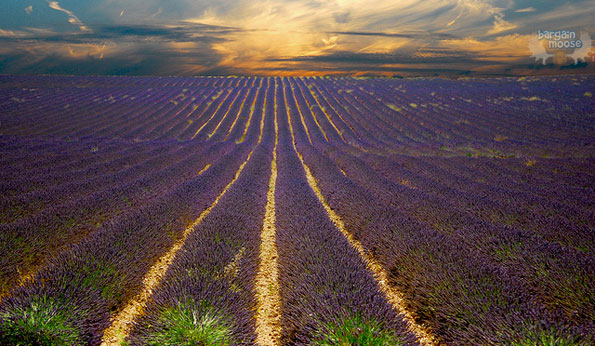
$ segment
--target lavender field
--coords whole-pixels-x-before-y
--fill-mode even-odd
[[[0,345],[517,345],[594,345],[595,341],[595,80],[592,75],[572,76],[472,79],[408,79],[209,77],[65,77],[0,75]]]

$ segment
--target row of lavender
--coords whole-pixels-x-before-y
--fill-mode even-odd
[[[594,279],[595,262],[591,251],[584,253],[584,247],[592,249],[592,214],[560,203],[548,203],[548,196],[537,200],[532,187],[523,185],[527,194],[520,193],[510,186],[491,187],[479,184],[470,184],[464,167],[447,165],[450,171],[441,170],[432,163],[432,158],[395,157],[377,156],[343,145],[329,144],[324,137],[324,130],[317,131],[317,124],[300,114],[303,108],[290,99],[288,104],[296,132],[298,147],[311,167],[331,207],[344,217],[346,224],[392,275],[390,283],[406,294],[408,306],[415,314],[419,322],[428,325],[444,342],[458,344],[474,344],[531,343],[539,339],[588,345],[593,331],[593,293],[590,286]],[[563,218],[545,214],[546,221],[537,220],[535,227],[514,227],[481,219],[486,209],[513,212],[513,206],[521,207],[526,204],[542,206],[531,211],[537,216],[554,210],[563,216],[575,216],[577,222],[562,225]],[[291,94],[291,86],[286,86],[286,93]],[[506,197],[516,199],[506,204]],[[404,166],[405,161],[414,167]]]
[[[142,288],[143,277],[154,261],[165,253],[181,235],[187,225],[192,223],[204,209],[209,206],[232,178],[236,170],[245,159],[252,144],[247,143],[235,147],[221,159],[218,155],[204,153],[195,159],[215,159],[206,171],[186,180],[174,187],[165,186],[157,198],[145,201],[139,208],[126,211],[107,222],[81,241],[48,261],[45,267],[34,276],[32,281],[12,290],[11,295],[3,300],[0,309],[3,342],[9,343],[14,340],[21,340],[29,331],[31,340],[38,340],[40,333],[51,340],[63,340],[67,344],[98,344],[104,330],[109,324],[111,315],[116,311]],[[26,318],[30,314],[47,314],[35,317],[42,320],[54,314],[63,327],[55,328],[27,324]],[[38,304],[43,304],[44,309],[37,309]]]
[[[377,344],[414,345],[414,338],[383,297],[362,260],[332,224],[307,183],[305,173],[292,146],[281,87],[277,84],[275,95],[276,104],[273,111],[273,102],[267,103],[267,114],[280,113],[277,155],[278,176],[275,193],[277,241],[279,256],[279,280],[281,300],[281,345],[324,345],[348,342],[355,343],[372,341]],[[273,148],[271,116],[266,118],[265,136],[236,182],[189,238],[168,271],[163,284],[155,293],[144,316],[137,322],[129,339],[132,345],[176,345],[181,343],[204,344],[254,344],[255,338],[254,312],[257,308],[254,296],[254,285],[260,241],[259,234],[263,226],[264,206]],[[306,216],[302,210],[310,210]]]
[[[417,344],[414,336],[380,290],[365,262],[331,221],[307,181],[304,169],[294,150],[291,129],[288,118],[284,116],[279,118],[279,173],[276,196],[277,200],[277,241],[280,271],[279,276],[282,305],[282,326],[281,345],[337,345],[341,344],[364,345],[410,345]],[[286,102],[287,94],[279,84],[277,95],[280,114],[285,115],[290,104]]]
[[[273,142],[273,113],[280,112],[278,197],[277,218],[283,321],[283,344],[326,344],[341,340],[375,340],[390,344],[415,344],[414,338],[383,297],[362,260],[332,224],[309,187],[291,142],[281,88],[268,89],[267,117],[263,124],[264,135],[237,181],[187,240],[150,303],[143,318],[137,321],[129,340],[133,344],[175,345],[190,341],[229,344],[252,344],[254,340],[254,277],[257,266],[264,207]],[[158,198],[146,201],[138,210],[127,211],[54,259],[26,285],[13,290],[0,306],[0,342],[60,342],[71,345],[98,343],[113,314],[140,289],[142,278],[152,263],[172,245],[185,225],[212,201],[248,153],[250,143],[256,143],[255,133],[248,136],[245,144],[236,147],[197,178],[191,178]],[[311,210],[316,216],[296,214],[299,210]],[[31,323],[29,316],[38,321],[54,321],[48,324]],[[198,327],[209,329],[205,334],[196,333]],[[329,257],[328,249],[336,249],[335,255]],[[200,159],[212,157],[203,151]]]
[[[159,198],[169,190],[193,178],[202,170],[232,149],[233,143],[201,143],[169,141],[133,142],[84,138],[79,140],[29,139],[5,136],[2,140],[2,162],[6,168],[1,171],[3,179],[2,185],[4,193],[0,197],[1,230],[0,241],[3,250],[0,292],[4,293],[21,280],[32,275],[44,264],[47,259],[99,229],[104,224],[131,211],[138,210],[154,199]],[[261,104],[251,109],[254,114],[251,125],[242,129],[241,139],[254,142],[260,133],[259,123],[263,115]],[[263,100],[263,95],[267,91],[264,87],[258,100]]]
[[[236,179],[201,223],[194,228],[165,274],[162,285],[155,291],[142,317],[136,321],[128,340],[133,345],[155,345],[210,344],[214,345],[255,344],[255,322],[253,316],[256,309],[256,303],[253,292],[259,257],[260,235],[263,223],[274,140],[273,113],[269,106],[263,124],[263,137],[251,154],[243,169],[236,174]]]
[[[538,337],[567,339],[568,342],[578,342],[593,329],[593,292],[591,288],[595,263],[591,254],[546,239],[551,235],[571,237],[579,245],[589,244],[589,233],[573,234],[579,227],[557,230],[546,224],[534,232],[523,228],[488,222],[479,217],[483,209],[494,208],[493,204],[475,199],[474,204],[464,205],[458,201],[474,196],[460,193],[448,198],[435,191],[425,192],[400,183],[398,163],[393,165],[392,175],[381,176],[363,162],[330,147],[324,150],[333,161],[319,155],[316,151],[304,147],[306,160],[310,161],[323,189],[329,196],[329,204],[343,215],[348,226],[359,232],[359,238],[391,272],[394,285],[409,296],[410,308],[417,313],[421,322],[427,322],[446,342],[482,344],[501,344],[525,337],[528,342]],[[523,325],[538,326],[538,321],[548,321],[536,331],[515,328]],[[504,331],[511,333],[504,339],[489,339]],[[341,185],[342,174],[340,166],[349,179]],[[512,315],[511,311],[516,311],[517,319],[506,320]],[[568,325],[579,328],[573,331],[565,331]],[[333,175],[329,174],[329,168],[334,166]],[[396,176],[399,183],[389,179]]]
[[[585,158],[520,160],[455,157],[414,156],[389,153],[404,143],[417,150],[424,142],[397,129],[394,124],[406,123],[387,114],[346,112],[323,91],[325,80],[309,86],[304,80],[264,79],[261,86],[240,88],[218,101],[198,141],[122,142],[85,138],[73,141],[2,137],[0,162],[14,169],[2,169],[3,185],[11,193],[1,197],[5,216],[3,250],[15,252],[1,268],[9,268],[13,286],[20,271],[22,249],[10,244],[35,244],[31,252],[39,255],[36,261],[58,254],[28,285],[17,289],[0,305],[4,338],[29,333],[32,341],[41,330],[23,330],[21,312],[41,319],[58,316],[60,335],[48,335],[76,344],[96,344],[115,311],[140,289],[141,281],[151,264],[180,236],[182,230],[220,192],[261,135],[262,139],[240,178],[183,249],[146,315],[136,326],[130,340],[138,344],[162,344],[172,318],[201,315],[223,329],[226,341],[252,343],[254,336],[250,312],[255,306],[251,293],[272,143],[272,109],[278,110],[279,129],[277,204],[277,219],[283,330],[282,339],[285,344],[311,344],[336,339],[341,331],[371,332],[393,344],[413,342],[411,336],[380,294],[363,262],[331,223],[310,190],[293,148],[287,115],[295,132],[297,147],[312,170],[328,202],[364,246],[391,275],[390,284],[404,293],[408,310],[447,344],[530,344],[538,340],[588,345],[593,331],[593,234],[593,159]],[[254,117],[244,144],[218,143],[228,137],[240,143],[244,135],[232,125],[252,113]],[[229,275],[225,268],[239,254],[240,274]],[[365,106],[367,92],[352,98],[353,105]],[[80,243],[65,250],[56,245],[72,245],[81,231]],[[209,162],[213,165],[197,178],[196,174]],[[73,201],[53,203],[52,196]],[[160,126],[153,122],[143,131]],[[250,203],[252,194],[261,197]],[[265,127],[259,136],[259,122]],[[35,306],[49,306],[41,312]],[[269,115],[261,120],[264,108]],[[18,174],[29,169],[32,175]]]
[[[240,104],[245,100],[249,105],[254,103],[252,99],[236,98],[245,89],[259,89],[264,80],[248,79],[217,79],[213,78],[180,80],[142,79],[138,80],[122,78],[122,83],[104,83],[103,78],[96,81],[72,81],[73,85],[62,80],[52,78],[47,79],[56,83],[35,83],[39,80],[28,81],[36,88],[17,88],[5,80],[2,86],[6,94],[1,101],[0,131],[4,134],[74,138],[90,136],[94,137],[123,138],[142,140],[174,138],[187,139],[193,138],[199,128],[212,118],[211,123],[217,123],[228,108],[229,103],[233,100]],[[245,127],[248,117],[243,113],[237,127]],[[239,112],[233,112],[229,117],[235,117]],[[226,107],[220,107],[222,102],[227,102]],[[220,109],[221,113],[213,114]],[[254,91],[249,96],[254,97]]]
[[[514,159],[502,160],[486,158],[471,159],[460,157],[443,158],[424,155],[420,156],[410,156],[383,153],[371,155],[369,146],[364,146],[361,150],[357,150],[358,144],[346,149],[351,153],[362,158],[376,170],[391,173],[396,182],[411,187],[425,189],[430,193],[452,201],[464,209],[472,210],[476,217],[492,222],[501,223],[534,231],[549,240],[582,250],[592,250],[594,243],[592,230],[595,226],[595,216],[592,209],[593,177],[589,170],[594,164],[591,158],[544,159]],[[338,141],[328,141],[328,134],[333,122],[333,117],[318,116],[309,110],[313,101],[300,97],[299,86],[287,82],[288,105],[295,103],[297,114],[304,128],[309,142],[332,143],[342,143]],[[494,172],[507,173],[507,177],[503,179],[494,179]],[[500,165],[511,166],[511,162],[516,164],[516,169],[505,171]],[[386,158],[399,162],[398,166],[394,167],[387,164]],[[516,180],[515,184],[506,183],[511,178]],[[538,184],[548,184],[547,189]],[[557,167],[564,162],[565,167]],[[433,209],[429,203],[427,208]]]
[[[128,340],[132,345],[229,344],[255,344],[255,329],[254,312],[257,308],[254,292],[255,277],[259,262],[260,234],[263,224],[264,215],[275,135],[273,103],[258,106],[263,112],[263,134],[242,170],[236,174],[236,179],[201,223],[197,225],[175,257],[174,261],[167,271],[162,284],[153,295],[144,315],[136,321]],[[273,98],[273,89],[267,89],[267,98]]]
[[[431,143],[452,148],[468,146],[481,148],[485,146],[496,148],[554,145],[561,146],[593,144],[588,120],[593,111],[593,80],[587,77],[557,79],[539,78],[529,83],[515,79],[503,80],[473,80],[469,81],[429,80],[410,80],[406,82],[386,80],[355,81],[350,79],[328,80],[314,80],[306,82],[316,89],[323,90],[331,98],[341,100],[340,104],[345,105],[345,111],[364,113],[368,111],[377,115],[376,119],[371,118],[360,125],[375,123],[393,138],[386,138],[388,145]],[[553,83],[557,89],[555,94],[551,93]]]
[[[0,337],[3,344],[18,342],[62,343],[72,345],[98,344],[113,315],[142,288],[143,278],[153,263],[167,251],[192,221],[212,203],[234,174],[262,133],[258,126],[250,126],[243,144],[213,142],[205,143],[168,141],[141,143],[84,139],[75,141],[33,140],[4,137],[3,148],[9,155],[2,158],[15,169],[2,172],[11,179],[9,186],[13,192],[3,200],[8,205],[22,204],[21,212],[14,216],[15,221],[3,224],[2,252],[10,255],[2,257],[4,288],[13,288],[9,295],[3,299],[0,307],[2,319]],[[19,187],[28,179],[39,184],[19,194]],[[33,277],[20,286],[14,287],[24,271]],[[20,177],[16,174],[23,169],[32,168],[33,174],[29,177]],[[30,163],[32,153],[40,155]],[[66,197],[62,203],[52,197]],[[42,324],[31,323],[30,316]],[[64,220],[73,220],[72,224],[63,224]]]
[[[586,77],[559,77],[555,79],[543,77],[532,80],[505,79],[452,81],[436,79],[406,80],[370,79],[284,78],[285,82],[292,85],[296,97],[316,119],[327,141],[343,141],[370,149],[420,151],[447,155],[458,154],[503,156],[537,154],[566,155],[583,155],[593,150],[592,127],[587,123],[593,108],[593,79]],[[238,139],[250,116],[252,106],[261,102],[264,91],[271,83],[272,78],[144,78],[20,77],[0,76],[3,95],[0,99],[0,131],[5,134],[63,137],[103,136],[142,140],[176,138],[181,140],[211,138],[217,129],[217,140]],[[551,92],[552,84],[557,88],[554,96]]]
[[[67,174],[58,178],[60,183],[41,190],[2,199],[4,210],[17,210],[20,217],[13,220],[7,219],[0,224],[2,249],[6,256],[2,256],[2,287],[3,291],[12,286],[16,281],[33,273],[44,264],[45,260],[109,223],[114,219],[143,208],[152,201],[161,198],[168,190],[180,185],[198,175],[200,170],[231,150],[231,146],[218,144],[207,148],[188,145],[170,148],[165,150],[157,145],[154,149],[142,156],[143,160],[137,163],[132,160],[121,162],[118,157],[105,166],[112,169],[98,175],[95,169],[71,172],[81,181],[72,181]]]

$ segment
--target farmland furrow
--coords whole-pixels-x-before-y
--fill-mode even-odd
[[[360,117],[373,126],[380,129],[379,134],[383,134],[383,140],[393,145],[406,144],[412,144],[418,141],[408,133],[402,131],[398,125],[394,124],[386,113],[391,110],[386,106],[384,105],[377,107],[372,106],[369,101],[370,95],[364,91],[362,91],[362,86],[353,85],[350,93],[342,93],[341,96],[360,113]],[[419,128],[419,126],[413,126],[413,129]]]
[[[251,90],[246,90],[244,89],[238,96],[234,101],[232,105],[227,111],[212,131],[208,135],[208,140],[211,140],[215,135],[219,129],[225,122],[229,122],[232,118],[234,113],[236,115],[234,119],[237,119],[243,108],[247,99],[251,92]],[[221,137],[223,133],[219,133],[217,137]],[[235,101],[239,101],[236,103]]]
[[[121,133],[122,138],[133,138],[136,140],[141,140],[146,139],[145,135],[151,131],[155,126],[155,122],[162,118],[169,118],[169,113],[173,111],[177,105],[173,95],[178,94],[179,90],[175,89],[171,89],[171,93],[165,96],[158,98],[156,104],[161,105],[158,107],[154,107],[144,115],[143,113],[141,118],[133,119],[127,119],[125,129],[123,133]]]
[[[21,312],[28,311],[41,299],[59,302],[60,309],[71,314],[68,323],[80,336],[80,340],[90,344],[98,344],[104,329],[108,326],[112,311],[118,311],[142,289],[142,279],[152,266],[182,235],[186,225],[190,223],[212,203],[231,179],[248,154],[249,148],[245,145],[236,148],[226,158],[213,165],[201,176],[187,181],[156,203],[145,205],[141,210],[126,215],[95,232],[89,238],[55,258],[47,269],[37,273],[31,283],[15,289],[10,296],[2,301],[0,308],[2,315],[15,319],[27,318]]]
[[[299,105],[296,98],[295,91],[292,85],[290,80],[287,81],[287,82],[291,89],[291,98],[285,97],[286,103],[289,99],[289,102],[291,103],[287,104],[287,108],[296,107],[298,113],[300,117],[301,122],[306,135],[307,135],[308,140],[312,145],[312,141],[308,127],[305,122],[303,114]],[[285,82],[285,80],[282,81]]]
[[[432,333],[426,327],[416,323],[414,316],[408,311],[403,303],[403,296],[401,292],[388,285],[389,274],[383,268],[373,257],[370,252],[365,250],[360,242],[354,238],[352,234],[346,229],[345,224],[339,215],[329,206],[308,166],[306,164],[296,145],[296,141],[291,122],[290,114],[288,111],[288,123],[291,134],[292,146],[304,170],[308,184],[325,210],[328,217],[349,243],[351,247],[355,249],[366,265],[368,269],[373,275],[377,284],[389,303],[401,315],[410,331],[414,334],[421,345],[437,345],[438,343]]]
[[[271,165],[271,171],[267,196],[267,203],[265,207],[265,213],[261,235],[258,272],[255,277],[256,282],[255,286],[257,303],[257,308],[255,316],[256,324],[256,343],[262,346],[278,346],[281,328],[280,318],[281,318],[278,276],[278,256],[276,242],[275,192],[276,188],[277,174],[278,117],[277,96],[277,89],[275,89],[274,98],[275,105],[274,110],[275,137]]]
[[[56,207],[63,200],[74,201],[98,191],[104,191],[116,183],[125,183],[136,178],[149,167],[155,171],[163,167],[155,157],[165,158],[169,155],[174,155],[181,147],[171,147],[166,150],[158,147],[147,153],[140,150],[133,154],[127,155],[121,155],[111,162],[103,162],[83,171],[76,171],[58,175],[56,184],[48,184],[43,188],[39,188],[30,193],[22,193],[17,196],[5,197],[0,197],[0,215],[3,215],[1,224],[11,223],[25,217],[32,217],[36,214],[43,213],[47,207]],[[53,181],[50,176],[41,176],[40,178],[44,183]],[[24,184],[22,180],[10,182],[16,185]],[[15,215],[8,215],[3,212],[18,211]]]
[[[309,106],[312,108],[312,107],[317,106],[324,115],[329,123],[335,131],[338,136],[339,134],[339,136],[343,142],[345,142],[345,138],[344,138],[342,133],[337,127],[333,121],[331,117],[326,111],[326,110],[321,104],[313,90],[309,87],[308,86],[308,90],[311,96],[314,100],[316,103],[316,105]],[[303,80],[299,79],[300,84],[303,85],[305,84]]]
[[[384,128],[371,119],[370,111],[362,108],[353,98],[349,97],[351,94],[353,89],[347,89],[347,91],[339,92],[333,95],[337,102],[337,107],[340,107],[339,112],[350,115],[351,123],[353,127],[358,127],[360,131],[357,135],[365,136],[367,141],[373,143],[377,143],[383,146],[391,145],[394,141],[389,135],[385,133]],[[344,90],[339,88],[339,91]]]
[[[239,177],[245,166],[252,156],[254,150],[251,150],[244,162],[240,165],[233,178],[225,187],[221,193],[215,198],[214,202],[199,215],[190,225],[186,227],[181,236],[153,265],[143,277],[143,286],[140,291],[134,296],[118,314],[114,316],[110,326],[104,332],[101,345],[106,346],[111,345],[116,346],[121,345],[128,335],[132,323],[143,311],[145,305],[152,294],[154,289],[160,284],[166,272],[173,261],[178,251],[182,248],[188,237],[211,211]]]
[[[181,186],[183,182],[196,176],[196,172],[205,164],[215,162],[230,149],[220,145],[207,151],[181,152],[181,158],[170,157],[163,161],[170,165],[134,180],[110,187],[104,191],[86,196],[80,200],[73,200],[60,205],[52,206],[47,210],[33,218],[20,220],[15,223],[0,226],[0,236],[3,252],[8,255],[0,259],[2,271],[2,292],[6,290],[15,279],[29,276],[45,265],[46,260],[100,230],[105,226],[131,213],[135,213],[147,206],[155,203],[169,194],[169,189]]]
[[[191,99],[193,103],[190,111],[183,113],[187,113],[185,115],[181,116],[177,123],[171,123],[169,128],[161,133],[157,138],[157,140],[164,140],[170,138],[179,138],[183,131],[191,125],[193,121],[192,118],[197,118],[201,116],[196,114],[204,112],[209,107],[203,106],[203,102],[205,102],[205,100],[212,99],[216,93],[216,89],[208,89],[201,93],[199,97],[192,97]]]
[[[425,327],[415,322],[414,316],[408,311],[403,302],[403,294],[393,287],[388,284],[389,280],[389,274],[374,258],[369,252],[365,250],[360,242],[354,238],[352,234],[346,229],[345,224],[339,215],[329,206],[308,166],[306,164],[294,144],[294,148],[299,158],[306,173],[308,183],[320,202],[324,207],[330,219],[366,263],[368,268],[373,274],[381,290],[396,311],[403,316],[410,329],[416,336],[421,345],[437,345],[438,343],[430,331]]]
[[[392,307],[381,291],[371,272],[367,268],[366,263],[328,217],[324,208],[309,185],[305,171],[292,145],[291,126],[298,113],[295,107],[280,121],[278,163],[278,177],[276,198],[277,242],[279,257],[279,272],[283,331],[282,329],[282,345],[297,345],[359,343],[367,342],[391,345],[416,345],[415,338],[407,329],[406,324]],[[283,92],[286,99],[289,92],[287,86]]]
[[[341,94],[343,90],[330,87],[325,83],[321,81],[317,81],[316,86],[323,89],[322,91],[318,91],[323,98],[331,107],[343,121],[348,128],[353,132],[353,135],[367,147],[378,147],[382,142],[370,135],[367,128],[365,128],[366,124],[356,120],[358,118],[353,116],[351,107],[344,102],[342,103],[335,94]]]
[[[255,150],[253,156],[235,182],[212,210],[189,236],[165,274],[164,282],[155,291],[140,319],[136,321],[128,339],[132,345],[144,345],[151,342],[164,343],[181,343],[185,342],[204,343],[254,344],[256,338],[254,314],[256,305],[254,281],[256,277],[259,258],[260,235],[264,225],[267,192],[270,182],[267,174],[274,150],[274,141],[271,135],[273,131],[273,114],[269,111],[264,122],[265,133]],[[194,323],[188,324],[182,317],[191,317]],[[183,332],[179,334],[170,333],[178,328]],[[211,328],[220,332],[210,335]]]
[[[217,107],[213,113],[198,129],[193,135],[190,139],[195,139],[199,134],[211,121],[219,112],[221,109],[221,107],[225,105],[229,98],[229,96],[235,92],[235,96],[233,97],[229,103],[229,106],[225,106],[227,107],[227,109],[224,114],[223,117],[229,112],[229,110],[233,105],[235,101],[241,93],[237,90],[233,89],[231,89],[228,93],[224,99]]]
[[[163,116],[159,119],[152,122],[154,127],[147,129],[141,139],[148,140],[154,140],[162,137],[166,132],[180,123],[183,123],[187,116],[179,116],[182,114],[187,112],[189,116],[192,111],[188,112],[190,108],[199,107],[194,102],[199,98],[204,97],[204,93],[208,90],[204,90],[201,88],[191,90],[183,89],[173,100],[169,100],[176,106],[172,110],[172,114],[167,116]]]
[[[203,116],[212,112],[216,112],[217,108],[222,104],[229,95],[229,93],[225,95],[223,100],[218,100],[224,92],[223,88],[213,96],[202,101],[206,101],[206,105],[202,103],[202,107],[199,107],[200,110],[197,115],[191,116],[193,114],[189,114],[186,120],[187,124],[184,129],[179,132],[176,137],[185,140],[190,139],[191,134],[195,132],[194,128],[197,122],[202,120]]]
[[[304,90],[303,84],[301,80],[299,78],[291,80],[300,91],[300,98],[304,100],[307,107],[308,111],[314,120],[314,122],[319,129],[322,134],[324,138],[328,143],[329,139],[329,136],[331,136],[330,141],[337,141],[341,140],[340,135],[338,131],[332,131],[334,130],[330,125],[329,120],[325,121],[326,117],[320,108],[316,108],[312,101],[312,96],[309,92]]]
[[[574,338],[581,334],[579,326],[569,326],[567,330],[560,327],[570,322],[560,312],[547,311],[540,294],[533,291],[528,287],[550,287],[560,294],[570,287],[580,292],[582,297],[590,296],[585,284],[589,279],[588,268],[593,266],[592,260],[572,252],[564,251],[564,255],[555,254],[563,250],[532,237],[522,236],[517,232],[500,228],[496,230],[485,224],[468,224],[453,232],[431,230],[428,226],[410,219],[403,212],[407,210],[416,210],[421,204],[407,196],[407,187],[391,191],[392,187],[375,179],[373,171],[360,170],[366,166],[350,164],[343,166],[348,178],[356,175],[358,183],[362,183],[383,198],[379,199],[345,178],[338,168],[306,144],[302,144],[302,152],[317,178],[323,192],[331,195],[329,205],[343,217],[348,227],[356,232],[355,237],[377,258],[384,268],[391,273],[390,284],[405,292],[407,307],[422,321],[431,325],[441,339],[448,343],[494,344],[490,341],[500,328],[507,328],[511,334],[518,333],[520,338],[525,332],[506,314],[498,312],[503,298],[502,294],[490,287],[496,284],[501,290],[515,293],[505,299],[508,310],[518,311],[518,315],[528,320],[522,324],[536,324],[526,311],[531,311],[548,325],[556,325],[561,338]],[[474,332],[468,334],[457,332],[457,320],[450,320],[455,312],[461,309],[468,312],[470,320],[484,326],[474,328]],[[555,304],[570,304],[584,311],[569,319],[582,326],[589,314],[587,305],[562,299]],[[502,263],[491,251],[497,252],[498,246],[504,247],[511,243],[515,244],[514,256]],[[544,278],[536,279],[531,277],[536,269],[531,266],[548,261],[551,272]],[[579,281],[552,281],[554,277],[571,272]],[[456,308],[448,306],[447,302],[464,298],[464,302]],[[441,275],[448,272],[460,282],[455,284]],[[452,215],[456,210],[444,209],[441,215]],[[404,210],[393,209],[391,201],[397,202]],[[438,313],[444,320],[439,323],[433,320]],[[479,310],[493,317],[478,316]],[[449,286],[449,291],[441,291],[441,285]],[[504,324],[494,328],[492,320]],[[581,263],[582,268],[574,267],[571,263]],[[481,270],[470,263],[481,263]],[[512,270],[511,263],[516,263],[518,270]],[[422,266],[426,271],[419,271],[415,266]],[[538,328],[535,333],[548,333]],[[522,241],[523,247],[516,248]],[[474,232],[478,228],[482,231]]]
[[[321,142],[328,142],[328,140],[325,133],[320,126],[314,116],[309,110],[309,108],[304,99],[301,89],[295,85],[295,83],[292,79],[288,79],[288,83],[291,87],[292,93],[292,98],[298,110],[301,119],[304,126],[309,139],[314,143]],[[308,112],[305,110],[308,109]]]
[[[344,120],[342,115],[338,112],[334,105],[330,103],[327,97],[320,89],[319,84],[315,82],[311,82],[309,85],[313,88],[311,91],[312,94],[321,108],[330,119],[335,117],[335,121],[342,130],[336,129],[345,141],[345,135],[349,136],[347,141],[353,145],[361,141],[361,138],[357,136],[355,130]],[[327,111],[332,114],[332,116],[327,113]]]
[[[591,346],[595,340],[595,231],[595,137],[592,76],[474,78],[260,77],[215,76],[193,77],[0,76],[0,345],[247,345],[256,346],[395,345],[562,345]]]
[[[226,142],[231,134],[231,138],[240,142],[243,140],[244,136],[237,138],[239,133],[241,130],[243,124],[242,120],[238,125],[238,120],[246,117],[241,117],[241,113],[238,113],[238,117],[234,121],[223,140]],[[250,124],[254,111],[256,103],[262,89],[262,83],[264,79],[260,79],[259,86],[254,88],[256,94],[252,98],[253,100],[248,112],[248,116],[246,119],[244,128],[245,128],[244,134],[246,132]]]

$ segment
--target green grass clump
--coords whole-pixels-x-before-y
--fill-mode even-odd
[[[360,315],[356,315],[355,317],[351,317],[337,323],[332,322],[323,326],[314,339],[312,345],[321,346],[351,346],[355,345],[360,346],[396,346],[404,344],[393,332],[384,329],[381,324],[373,320],[364,321]]]
[[[34,298],[28,307],[17,307],[11,310],[0,312],[0,345],[6,345],[23,346],[28,345],[51,346],[69,346],[81,344],[78,330],[71,325],[69,315],[66,310],[51,298],[42,296]]]
[[[160,319],[159,328],[146,338],[147,344],[155,346],[193,346],[197,345],[212,346],[225,346],[233,344],[232,325],[225,317],[218,313],[207,303],[203,301],[200,304],[190,301],[164,310]]]
[[[521,340],[512,343],[511,346],[585,346],[592,345],[593,340],[588,336],[583,340],[579,340],[575,337],[564,335],[554,329],[548,330],[528,330],[526,337]]]

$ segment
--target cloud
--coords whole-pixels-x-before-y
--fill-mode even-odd
[[[105,50],[105,48],[107,44],[105,43],[104,43],[101,49],[100,56],[99,54],[99,59],[102,60],[104,56]]]
[[[346,23],[350,21],[350,18],[351,12],[346,10],[346,11],[337,12],[333,14],[333,17],[337,23]]]
[[[89,36],[98,39],[129,40],[136,41],[140,40],[176,42],[207,42],[211,43],[223,41],[222,36],[239,30],[237,28],[190,23],[173,23],[168,25],[123,25],[101,26],[96,28],[94,34]]]
[[[50,31],[28,31],[16,32],[0,29],[0,73],[69,74],[100,75],[192,75],[210,73],[215,70],[221,73],[232,69],[219,66],[223,57],[212,48],[213,44],[223,42],[227,33],[238,31],[234,28],[185,23],[177,23],[177,25],[117,25],[95,26],[92,31],[81,33],[57,33]]]
[[[11,42],[15,44],[25,40],[39,42],[66,44],[70,43],[74,44],[91,43],[96,44],[108,41],[127,43],[192,42],[213,43],[222,42],[227,34],[240,31],[236,28],[188,23],[173,23],[166,25],[113,25],[95,26],[92,31],[70,33],[56,32],[45,29],[31,28],[21,31],[0,30],[0,41]]]
[[[57,1],[51,1],[47,0],[49,7],[55,10],[60,11],[66,13],[69,17],[68,22],[76,26],[78,26],[81,31],[89,31],[88,27],[71,11],[65,9],[61,7]]]
[[[38,44],[31,42],[9,52],[3,52],[0,48],[0,72],[8,74],[16,73],[35,74],[98,75],[193,75],[202,74],[215,68],[219,68],[220,56],[207,45],[196,43],[189,43],[184,48],[176,44],[167,43],[153,44],[115,44],[111,43],[99,44]]]
[[[8,30],[0,29],[0,38],[12,38],[16,37],[21,36],[19,32],[11,31],[13,30]]]
[[[31,6],[27,6],[29,7],[25,7],[24,11],[25,11],[27,15],[30,15],[33,11],[33,7]]]
[[[568,29],[569,27],[581,28],[593,32],[594,27],[591,13],[595,12],[595,2],[591,1],[586,1],[574,3],[565,2],[558,5],[559,2],[555,1],[548,10],[543,10],[539,7],[536,7],[536,11],[518,14],[524,16],[520,22],[523,27],[518,29],[526,33],[534,32],[538,28],[546,28],[550,30],[557,30]]]
[[[162,7],[161,9],[160,7],[159,9],[149,17],[154,18],[161,14],[163,11]]]
[[[240,33],[230,34],[229,39],[213,46],[225,58],[222,63],[227,66],[250,70],[264,64],[274,65],[290,57],[317,56],[336,51],[349,51],[358,53],[387,54],[407,48],[414,55],[419,47],[439,46],[441,40],[463,37],[489,37],[506,33],[517,28],[517,24],[506,19],[504,15],[515,4],[510,0],[450,0],[430,1],[416,0],[396,1],[374,0],[314,1],[287,1],[273,2],[266,0],[236,1],[231,7],[227,2],[204,9],[201,15],[185,19],[190,22],[218,25],[230,25],[243,29]]]
[[[534,12],[537,10],[533,7],[528,7],[526,8],[515,10],[515,13],[525,13]]]
[[[472,37],[442,40],[441,47],[450,51],[454,51],[467,52],[474,55],[479,61],[498,61],[505,63],[522,60],[527,60],[530,55],[528,46],[531,35],[510,34],[512,35],[501,36],[488,40],[480,40]]]
[[[345,35],[360,36],[374,36],[394,38],[428,38],[443,39],[457,37],[453,35],[446,33],[416,32],[391,33],[381,32],[367,32],[347,31],[342,32],[333,32],[333,34]]]
[[[477,61],[474,54],[463,52],[457,52],[431,48],[414,55],[402,54],[397,52],[388,54],[378,53],[360,53],[345,51],[339,51],[321,55],[311,56],[305,56],[281,59],[272,59],[269,61],[292,61],[326,63],[339,64],[357,64],[376,65],[399,64],[409,64],[430,63],[434,64],[455,62],[465,64]]]
[[[556,0],[545,0],[539,3],[526,0],[283,0],[276,1],[264,0],[126,0],[125,6],[114,6],[115,0],[79,1],[68,11],[56,1],[46,1],[51,9],[65,13],[69,22],[81,29],[67,32],[49,16],[31,16],[28,23],[19,25],[0,17],[0,59],[4,59],[0,71],[23,71],[68,72],[71,65],[73,73],[172,74],[221,73],[248,74],[286,74],[359,73],[358,68],[367,71],[428,71],[433,68],[440,71],[460,71],[490,69],[530,62],[525,36],[537,27],[555,30],[571,23],[586,30],[593,28],[588,12],[595,9],[595,3],[582,0],[559,5]],[[94,24],[84,23],[74,12],[84,18],[93,18]],[[42,13],[44,9],[36,8],[36,13]]]
[[[494,23],[493,28],[488,31],[488,34],[491,35],[498,34],[512,30],[517,28],[518,26],[515,24],[510,23],[504,20],[502,15],[496,15],[494,19]]]

